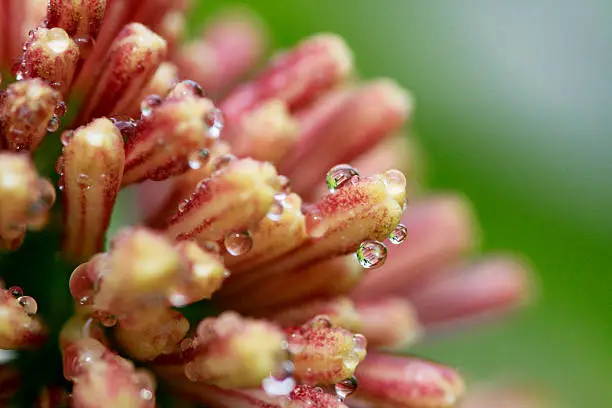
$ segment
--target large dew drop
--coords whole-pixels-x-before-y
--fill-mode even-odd
[[[385,245],[378,241],[367,240],[361,243],[356,253],[357,259],[361,266],[368,269],[374,269],[380,267],[385,263],[387,256],[387,249]]]
[[[309,236],[313,238],[320,238],[324,236],[328,228],[328,224],[319,210],[315,208],[310,211],[306,214],[305,221],[306,231]]]
[[[396,245],[404,243],[407,238],[408,234],[406,226],[399,224],[389,236],[388,235],[389,240],[392,244],[396,244]]]
[[[248,231],[244,231],[242,232],[235,232],[229,233],[225,236],[224,243],[227,251],[230,255],[235,256],[243,255],[249,252],[253,245],[253,239]]]
[[[17,299],[18,303],[22,306],[25,313],[30,316],[34,315],[37,313],[38,307],[37,303],[32,297],[28,296],[22,296]]]
[[[338,397],[339,401],[343,401],[357,390],[358,386],[358,382],[356,377],[352,376],[339,382],[339,383],[335,384],[335,390]]]
[[[328,188],[332,194],[336,189],[340,188],[355,177],[358,179],[359,175],[358,171],[350,165],[346,164],[335,165],[332,169],[328,171],[326,179]]]
[[[141,103],[141,114],[143,118],[150,117],[153,113],[154,108],[162,104],[162,98],[158,95],[153,94],[146,97]]]
[[[214,139],[218,139],[224,126],[224,118],[220,109],[214,108],[206,113],[204,120],[206,125],[208,129],[208,136]]]
[[[290,361],[284,361],[276,371],[277,371],[262,381],[262,387],[268,396],[285,396],[290,394],[296,386],[296,381],[292,376],[295,370],[294,364]]]

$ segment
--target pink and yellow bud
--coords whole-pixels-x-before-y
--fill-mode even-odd
[[[34,151],[48,132],[48,130],[56,127],[53,121],[58,119],[54,117],[57,108],[61,101],[61,94],[40,79],[30,79],[11,84],[4,93],[0,106],[0,134],[9,150],[18,151]]]
[[[185,172],[191,168],[196,169],[202,167],[208,158],[209,153],[208,149],[212,147],[219,135],[222,125],[222,116],[209,99],[203,98],[199,86],[191,81],[184,81],[174,86],[165,100],[157,95],[149,95],[142,102],[142,117],[134,132],[134,136],[126,141],[126,163],[124,179],[124,185],[149,179],[160,181]]]
[[[62,135],[63,153],[58,162],[57,169],[60,174],[60,188],[63,192],[65,221],[64,252],[68,257],[77,260],[85,260],[101,249],[117,194],[121,185],[125,159],[121,134],[111,121],[104,117],[73,131],[67,131]]]
[[[380,354],[371,354],[360,364],[357,373],[359,380],[359,397],[372,402],[378,406],[390,406],[400,408],[452,408],[464,394],[465,386],[461,377],[454,369],[429,361],[413,357],[404,357],[388,356]]]
[[[264,379],[272,373],[287,359],[287,351],[284,347],[285,336],[281,330],[274,325],[267,322],[243,318],[232,312],[226,312],[218,317],[205,319],[198,325],[196,337],[191,342],[184,345],[183,352],[185,356],[184,373],[191,381],[204,382],[225,388],[241,388],[258,387]]]
[[[230,161],[223,167],[218,166],[219,170],[209,178],[200,183],[187,201],[179,207],[178,212],[171,217],[166,228],[166,233],[169,237],[183,240],[196,237],[202,241],[214,241],[224,239],[228,234],[245,231],[254,226],[266,215],[274,201],[274,197],[278,190],[277,176],[274,167],[268,163],[259,162],[249,159]]]
[[[53,28],[49,29],[41,27],[32,32],[24,47],[24,51],[18,74],[19,78],[39,78],[44,80],[52,87],[60,92],[66,98],[70,89],[80,56],[80,52],[77,44],[62,28]]]
[[[93,118],[111,115],[118,115],[128,113],[142,89],[150,80],[166,56],[166,41],[141,24],[133,23],[128,25],[120,32],[108,51],[104,59],[99,66],[95,81],[88,94],[80,111],[79,122],[84,123]]]
[[[344,329],[332,326],[331,322],[324,316],[314,317],[311,322],[302,326],[286,330],[288,347],[295,370],[295,377],[302,383],[315,385],[320,384],[328,385],[335,384],[353,376],[356,368],[366,355],[366,338],[359,334],[354,334]]]

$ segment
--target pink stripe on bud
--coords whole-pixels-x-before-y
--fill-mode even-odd
[[[115,39],[104,59],[99,65],[97,78],[85,100],[80,113],[79,122],[83,123],[93,118],[109,115],[115,115],[128,113],[135,100],[139,96],[142,89],[150,80],[166,56],[166,41],[143,25],[137,23],[133,23],[124,27]]]
[[[123,142],[120,133],[110,120],[102,118],[73,131],[67,131],[62,135],[63,153],[59,159],[57,169],[60,174],[60,188],[63,192],[65,221],[64,252],[68,257],[77,260],[87,259],[102,248],[104,236],[121,183],[124,164]]]

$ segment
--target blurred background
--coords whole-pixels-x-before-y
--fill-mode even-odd
[[[607,388],[612,378],[612,100],[612,3],[608,0],[457,1],[377,0],[253,0],[236,3],[250,6],[268,21],[275,47],[288,47],[303,37],[319,31],[334,31],[344,36],[355,51],[360,72],[367,78],[382,76],[393,77],[414,94],[417,104],[413,130],[428,156],[427,188],[461,190],[471,198],[484,231],[483,249],[521,252],[535,265],[541,290],[536,305],[506,322],[475,329],[419,347],[416,352],[457,365],[473,381],[517,380],[547,390],[567,407],[612,407],[612,396]],[[191,15],[194,28],[215,10],[233,2],[214,0],[198,1],[197,11]]]

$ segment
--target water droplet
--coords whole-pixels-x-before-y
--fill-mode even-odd
[[[178,204],[178,208],[177,208],[179,213],[185,212],[184,211],[187,205],[190,201],[187,199]]]
[[[28,296],[22,296],[17,299],[19,303],[23,308],[26,314],[30,316],[35,315],[38,309],[38,307],[37,303],[32,297]]]
[[[64,101],[60,101],[56,106],[54,112],[56,116],[62,117],[66,115],[67,111],[67,105]]]
[[[339,400],[341,402],[348,397],[353,394],[354,394],[358,387],[358,382],[355,376],[343,380],[338,383],[334,387]]]
[[[290,361],[284,361],[279,367],[277,371],[262,381],[262,387],[268,396],[285,396],[290,394],[296,386],[296,381],[292,376],[295,370],[294,364]]]
[[[75,37],[74,40],[79,48],[79,55],[80,59],[85,59],[89,57],[93,51],[95,44],[94,38],[86,34],[79,37]]]
[[[23,80],[25,76],[23,72],[22,71],[18,71],[16,74],[16,79],[17,81],[21,81]]]
[[[384,183],[387,187],[388,191],[390,195],[395,196],[405,195],[406,187],[406,179],[403,173],[397,170],[389,170],[382,174]]]
[[[183,80],[182,83],[186,89],[190,90],[194,95],[199,97],[203,97],[206,95],[205,94],[201,86],[196,82],[192,80]]]
[[[64,170],[64,168],[65,160],[63,156],[60,156],[57,160],[55,166],[55,170],[58,175],[59,175],[63,174]]]
[[[99,311],[95,311],[92,317],[98,321],[104,326],[107,327],[112,327],[116,325],[117,323],[117,317],[112,314],[108,312],[97,310]]]
[[[56,197],[56,193],[54,188],[51,182],[45,179],[38,179],[38,189],[39,195],[37,200],[30,205],[29,211],[30,215],[34,216],[39,215],[47,211],[54,204]]]
[[[158,95],[153,94],[145,97],[141,103],[141,114],[144,119],[150,117],[153,113],[154,108],[162,104],[163,101],[161,97]]]
[[[230,163],[236,160],[235,156],[231,154],[226,154],[224,155],[218,156],[218,157],[214,159],[213,166],[214,171],[218,171],[222,170],[227,167]]]
[[[312,320],[311,325],[314,328],[325,328],[329,329],[333,327],[333,325],[329,317],[324,315],[319,315],[321,316],[317,316]]]
[[[388,237],[390,242],[397,245],[403,243],[406,239],[408,234],[407,229],[403,224],[398,224],[397,226],[391,233]]]
[[[385,263],[387,256],[387,249],[385,245],[378,241],[366,240],[360,244],[356,254],[358,261],[362,267],[369,269],[374,269],[380,267]]]
[[[353,335],[354,351],[358,353],[363,353],[366,351],[367,347],[367,341],[366,337],[361,334],[358,333]]]
[[[203,149],[189,155],[188,160],[189,167],[194,170],[202,168],[207,162],[209,158],[209,152],[207,149]]]
[[[82,173],[77,176],[77,182],[80,188],[84,190],[88,190],[91,188],[93,184],[90,176],[84,173]]]
[[[320,238],[324,236],[327,231],[328,227],[327,223],[323,216],[319,210],[314,208],[306,214],[305,223],[307,233],[310,237],[315,238]]]
[[[152,374],[145,370],[137,370],[135,373],[136,379],[136,383],[141,387],[140,392],[140,396],[143,400],[148,401],[152,401],[155,395],[154,392],[156,385],[155,379]]]
[[[63,176],[63,172],[58,174],[60,174],[60,176],[58,180],[58,187],[60,191],[63,191],[65,188],[65,180]]]
[[[47,125],[47,131],[52,133],[57,131],[59,129],[60,125],[60,121],[58,117],[54,115],[55,116],[52,116]]]
[[[203,250],[211,253],[220,254],[221,250],[220,246],[217,242],[213,241],[204,241],[199,243],[199,245]]]
[[[94,287],[95,283],[89,274],[89,264],[82,264],[76,268],[70,276],[69,287],[70,292],[74,299],[82,305],[91,304],[93,301],[93,297],[95,293]]]
[[[227,252],[231,255],[236,256],[243,255],[249,252],[253,245],[253,239],[248,231],[244,231],[242,232],[236,232],[228,233],[225,237],[224,242]]]
[[[185,306],[189,303],[189,299],[184,293],[178,292],[171,292],[168,297],[168,301],[172,306],[177,307],[181,307]]]
[[[114,116],[109,118],[112,122],[114,126],[118,129],[122,136],[124,141],[125,142],[133,137],[135,133],[137,125],[137,122],[133,119],[129,117],[125,116]]]
[[[208,133],[209,137],[215,139],[219,138],[222,130],[224,126],[224,118],[221,110],[217,108],[213,108],[212,110],[208,111],[205,115],[204,121],[208,128]]]
[[[291,181],[288,177],[281,175],[277,177],[278,187],[278,192],[275,196],[276,200],[281,200],[291,193]]]
[[[328,189],[332,192],[339,188],[340,188],[355,177],[358,179],[359,175],[358,171],[351,166],[347,164],[341,164],[335,166],[328,172],[326,177]]]
[[[9,288],[8,291],[13,297],[18,298],[22,296],[23,296],[23,291],[21,287],[15,286],[13,286]]]
[[[74,131],[70,130],[71,131],[67,131],[63,132],[60,138],[61,142],[63,146],[67,146],[70,142],[74,136]]]
[[[345,357],[343,361],[343,364],[346,369],[350,371],[354,370],[358,365],[360,362],[362,357],[357,352],[353,351],[350,351]]]
[[[280,220],[282,216],[284,208],[284,207],[281,201],[277,200],[275,200],[273,204],[271,206],[267,214],[267,218],[275,222]]]

